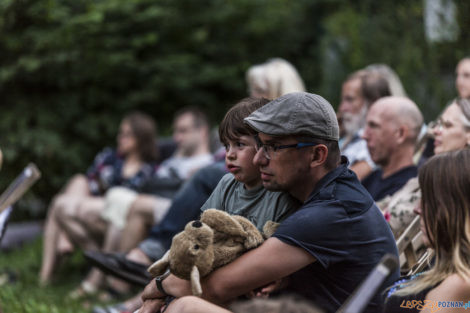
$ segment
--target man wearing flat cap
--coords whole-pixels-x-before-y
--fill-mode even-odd
[[[257,152],[253,162],[259,166],[264,187],[273,191],[286,191],[303,203],[302,207],[283,222],[274,234],[259,247],[248,252],[229,264],[215,271],[202,282],[204,298],[216,304],[225,304],[239,296],[278,280],[286,277],[287,290],[298,294],[312,301],[327,312],[335,312],[387,252],[397,255],[394,238],[385,220],[369,194],[362,186],[354,173],[347,168],[347,158],[341,158],[338,147],[338,124],[333,108],[323,97],[309,93],[300,92],[287,94],[267,104],[251,114],[244,122],[257,131]],[[190,294],[189,282],[170,276],[161,283],[165,293],[178,297]],[[147,287],[142,298],[146,301],[158,301],[166,295],[156,289],[152,283]],[[382,299],[378,293],[363,312],[379,312]],[[386,281],[388,286],[399,277],[397,271]],[[142,313],[151,312],[143,306]],[[167,310],[172,311],[172,303]]]

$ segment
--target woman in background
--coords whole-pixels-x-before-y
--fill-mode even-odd
[[[126,116],[121,122],[117,139],[117,150],[106,148],[96,156],[94,162],[85,175],[79,174],[72,178],[61,193],[54,198],[50,207],[46,221],[44,233],[43,259],[40,274],[40,284],[49,284],[59,256],[71,252],[74,244],[82,247],[84,242],[94,243],[97,249],[100,245],[101,238],[106,227],[106,222],[100,217],[105,205],[104,193],[113,186],[124,186],[134,190],[141,188],[152,176],[155,171],[155,163],[157,158],[156,137],[156,127],[152,118],[142,113],[133,113]],[[68,227],[74,227],[74,239],[67,236],[62,223],[65,218],[69,220]],[[94,249],[91,245],[87,249]]]
[[[305,86],[300,76],[294,66],[286,60],[279,58],[273,58],[262,64],[252,66],[247,70],[246,78],[250,95],[254,97],[260,97],[272,100],[291,92],[305,91]]]
[[[421,202],[415,210],[421,217],[421,230],[423,234],[425,244],[434,251],[435,255],[434,263],[429,271],[421,273],[397,282],[388,293],[384,313],[405,312],[410,313],[419,311],[432,312],[431,305],[436,308],[438,302],[447,303],[467,303],[470,297],[470,154],[470,149],[464,149],[451,152],[442,153],[431,158],[419,171],[419,182],[422,192]],[[465,308],[445,307],[440,305],[439,313],[451,313],[465,312]],[[411,307],[406,306],[408,300],[416,304]]]

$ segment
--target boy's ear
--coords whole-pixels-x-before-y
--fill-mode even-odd
[[[319,145],[314,146],[312,150],[313,150],[311,154],[311,161],[310,163],[311,167],[317,167],[322,165],[326,162],[328,155],[328,149],[326,145],[322,144],[317,144]]]

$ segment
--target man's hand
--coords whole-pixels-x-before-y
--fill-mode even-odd
[[[165,305],[165,301],[162,299],[154,299],[145,301],[144,302],[142,306],[137,312],[140,313],[156,313],[160,312],[160,309]]]
[[[270,294],[271,293],[276,290],[279,289],[282,283],[282,279],[280,279],[272,282],[261,287],[253,290],[247,294],[246,293],[246,297],[250,298],[268,298]]]
[[[163,294],[157,289],[156,283],[154,279],[153,278],[145,288],[142,294],[142,299],[144,302],[148,300],[163,299],[167,296]]]

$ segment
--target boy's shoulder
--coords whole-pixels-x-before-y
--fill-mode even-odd
[[[219,184],[219,185],[223,185],[225,186],[233,184],[239,184],[241,183],[237,181],[231,173],[227,173],[220,179]]]

